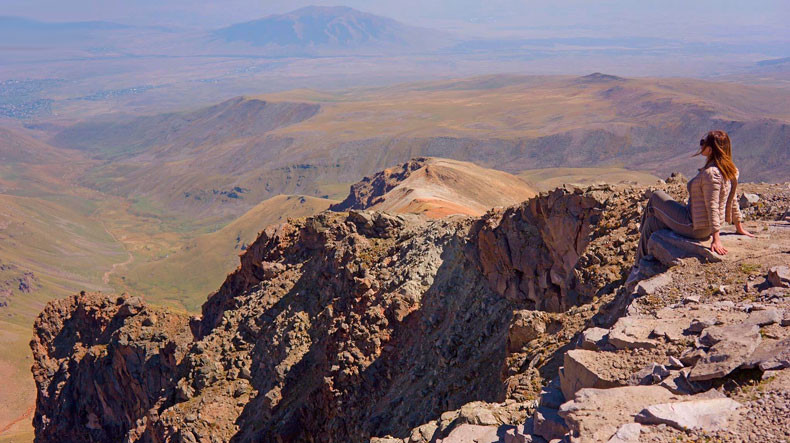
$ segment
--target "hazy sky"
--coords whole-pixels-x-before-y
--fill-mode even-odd
[[[624,35],[667,36],[684,39],[734,38],[769,39],[787,39],[790,35],[790,0],[660,0],[485,0],[349,0],[341,1],[303,0],[57,0],[0,0],[0,15],[14,15],[52,21],[107,20],[138,24],[163,24],[212,28],[292,10],[307,5],[346,5],[369,12],[388,16],[409,23],[482,35],[506,34],[534,36],[571,34],[575,35]]]

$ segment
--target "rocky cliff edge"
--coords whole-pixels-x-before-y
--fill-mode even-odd
[[[375,212],[325,213],[267,228],[241,258],[241,265],[205,303],[200,317],[191,318],[147,306],[137,298],[84,294],[50,303],[35,324],[33,369],[39,391],[35,421],[37,441],[366,441],[372,438],[419,442],[468,437],[476,431],[521,442],[545,438],[608,439],[636,414],[625,410],[598,436],[583,419],[587,389],[627,388],[632,376],[655,384],[694,366],[683,352],[710,351],[724,339],[712,329],[705,341],[684,335],[682,345],[671,340],[676,329],[656,331],[668,309],[680,312],[687,289],[664,285],[652,292],[623,285],[632,261],[644,188],[602,186],[584,189],[560,188],[513,207],[490,211],[482,217],[450,217],[437,220]],[[693,258],[674,263],[656,263],[650,279],[665,275],[669,266],[693,273],[696,279],[672,277],[672,284],[698,281],[710,271],[739,263],[700,264]],[[574,357],[580,352],[593,352],[604,369],[598,373]],[[658,323],[643,337],[621,322],[641,323]],[[712,305],[716,293],[700,286],[698,306]],[[762,224],[768,242],[786,233]],[[748,316],[763,309],[742,310],[740,299],[727,306]],[[680,182],[661,186],[676,195],[683,191]],[[668,357],[687,361],[682,367],[666,366]],[[784,328],[779,306],[779,320],[758,327]],[[787,259],[781,245],[771,260]],[[767,263],[748,268],[758,277]],[[661,393],[654,404],[673,403]],[[780,344],[786,328],[772,334]],[[677,393],[665,387],[672,395],[698,395],[696,391]],[[743,293],[758,297],[757,285]],[[720,283],[734,289],[742,282]],[[620,345],[629,340],[646,346]],[[772,195],[787,191],[777,185]]]

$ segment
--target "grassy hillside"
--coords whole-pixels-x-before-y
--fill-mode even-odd
[[[500,76],[329,92],[303,90],[234,100],[186,114],[166,114],[135,119],[86,123],[60,132],[54,139],[63,146],[74,147],[112,161],[91,167],[80,181],[92,188],[133,199],[151,212],[225,222],[239,216],[261,201],[283,193],[336,198],[336,183],[354,183],[365,176],[421,155],[466,161],[512,173],[530,169],[555,168],[622,167],[663,176],[677,169],[689,175],[700,165],[688,160],[702,134],[717,127],[731,132],[736,160],[744,180],[781,180],[790,166],[790,91],[731,83],[683,79],[630,79],[598,74],[582,77],[536,77]]]
[[[590,185],[598,183],[651,185],[656,183],[660,178],[650,173],[612,167],[608,168],[550,168],[529,170],[523,171],[516,175],[540,191],[549,191],[565,184]]]
[[[4,388],[0,390],[0,430],[18,420],[16,424],[7,429],[5,435],[30,434],[30,410],[36,397],[30,367],[31,362],[29,344],[33,320],[49,300],[83,290],[111,290],[109,286],[102,283],[102,275],[116,263],[125,260],[127,255],[122,245],[107,232],[101,222],[91,216],[95,208],[95,203],[67,196],[52,200],[35,197],[24,197],[0,194],[0,307],[0,370],[0,376],[4,381]],[[30,441],[26,438],[17,441]]]
[[[303,217],[323,211],[337,201],[303,196],[277,196],[260,203],[243,215],[218,231],[200,236],[187,242],[176,251],[159,260],[148,261],[132,266],[112,282],[118,286],[127,288],[131,292],[144,294],[150,302],[173,306],[195,312],[199,310],[207,295],[219,287],[227,275],[238,266],[238,257],[266,226],[282,222],[291,217]]]

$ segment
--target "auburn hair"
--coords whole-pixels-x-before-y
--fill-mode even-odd
[[[714,165],[718,168],[725,179],[730,180],[735,180],[737,171],[732,158],[732,148],[731,141],[727,133],[721,130],[709,131],[701,141],[701,149],[708,146],[711,150],[706,166]]]

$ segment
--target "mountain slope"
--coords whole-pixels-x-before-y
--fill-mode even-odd
[[[334,205],[329,209],[337,211],[353,209],[368,209],[396,213],[409,213],[422,214],[434,218],[439,218],[450,214],[481,215],[492,207],[512,205],[534,196],[536,192],[520,179],[504,172],[483,168],[472,163],[436,158],[416,158],[402,165],[386,169],[353,185],[349,196],[341,203]]]
[[[256,46],[275,46],[306,50],[358,50],[362,48],[394,49],[415,51],[437,46],[449,41],[448,37],[436,31],[408,26],[391,19],[363,12],[347,7],[331,7],[309,6],[288,13],[237,24],[215,31],[212,36],[227,42],[244,42]]]
[[[289,218],[310,216],[326,209],[336,201],[304,196],[286,196],[282,195],[271,198],[258,204],[243,215],[218,231],[200,236],[188,242],[177,251],[160,260],[154,260],[134,266],[121,274],[121,281],[114,281],[118,286],[126,287],[134,293],[145,293],[148,300],[156,303],[174,305],[195,312],[205,300],[205,296],[221,284],[224,277],[238,266],[238,256],[252,243],[263,228],[284,222]]]
[[[539,77],[499,76],[323,93],[304,90],[227,102],[213,111],[196,111],[201,117],[190,123],[183,114],[167,114],[131,120],[87,123],[64,131],[54,138],[62,145],[81,149],[114,160],[89,170],[81,182],[96,188],[132,198],[163,213],[230,221],[250,209],[255,203],[279,194],[338,197],[338,184],[354,183],[385,168],[423,155],[470,162],[514,174],[537,168],[622,167],[665,176],[675,170],[691,176],[700,165],[688,160],[702,134],[714,128],[726,129],[733,139],[735,159],[744,180],[782,181],[790,164],[790,93],[779,89],[685,79],[631,79],[598,75],[581,77]],[[261,128],[265,116],[273,122]]]

